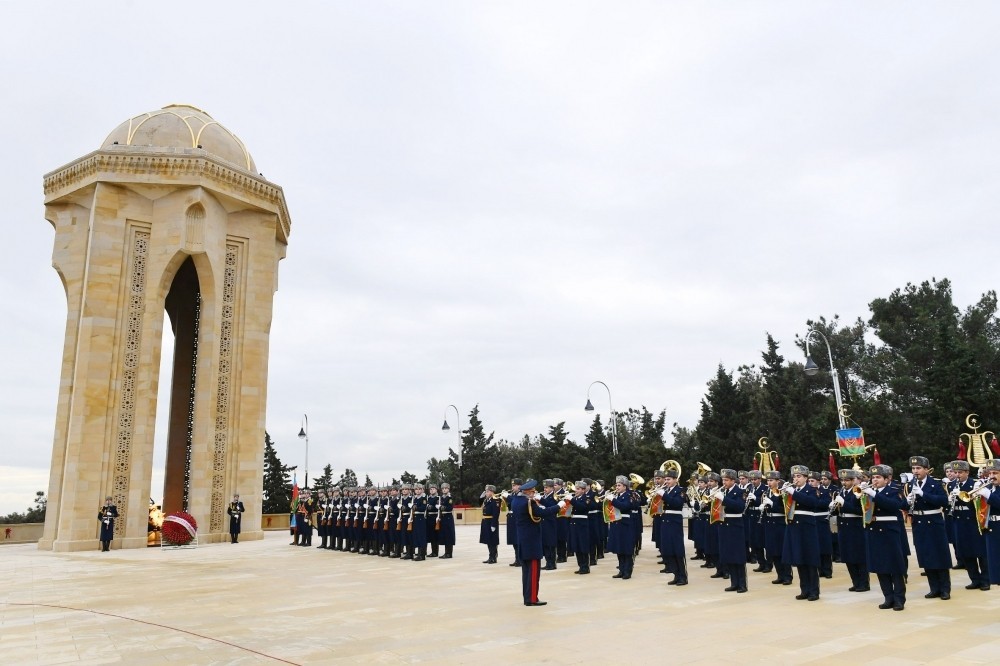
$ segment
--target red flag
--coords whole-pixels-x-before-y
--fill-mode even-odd
[[[833,480],[839,481],[839,479],[833,454],[830,451],[829,458],[829,467]]]
[[[990,443],[990,447],[995,457],[1000,456],[1000,443],[995,436]]]
[[[875,465],[879,465],[881,464],[881,460],[880,455],[876,447],[873,451],[873,455],[874,463]]]
[[[776,471],[780,471],[780,456],[776,454],[775,457],[775,461],[774,468]]]
[[[966,448],[964,444],[960,438],[958,444],[958,451],[957,460],[966,460]]]
[[[752,469],[756,471],[757,470],[759,470],[759,461],[757,457],[755,455],[753,462],[753,464]]]

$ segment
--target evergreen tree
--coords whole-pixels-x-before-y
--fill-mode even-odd
[[[265,431],[264,448],[264,469],[262,495],[262,512],[266,514],[283,513],[287,512],[291,502],[291,472],[296,467],[283,465],[278,457],[269,433]]]
[[[715,378],[708,383],[708,391],[702,402],[701,418],[698,424],[695,437],[700,458],[716,472],[723,468],[734,468],[749,469],[752,455],[751,446],[745,428],[749,415],[749,402],[746,395],[739,390],[731,372],[727,372],[720,363]]]
[[[358,481],[356,473],[347,467],[336,484],[342,488],[351,487],[358,487]]]
[[[494,434],[486,435],[485,430],[479,416],[479,408],[477,403],[469,414],[468,427],[462,436],[462,441],[464,450],[462,475],[463,479],[460,495],[466,502],[471,498],[478,498],[482,490],[486,484],[496,484],[499,480],[496,475],[498,459],[496,447],[493,442]]]
[[[333,473],[331,464],[324,465],[324,467],[321,475],[313,479],[312,488],[328,490],[333,486]]]
[[[415,475],[405,470],[400,477],[401,483],[407,483],[412,484],[418,482],[418,477]]]

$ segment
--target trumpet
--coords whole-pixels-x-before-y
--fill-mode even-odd
[[[956,494],[957,500],[968,503],[973,501],[976,491],[980,489],[983,485],[982,480],[977,480],[970,491],[959,490]]]

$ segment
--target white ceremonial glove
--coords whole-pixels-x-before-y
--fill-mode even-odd
[[[911,472],[902,472],[899,477],[900,482],[905,484],[913,482],[914,476]]]
[[[790,495],[794,493],[795,489],[794,487],[781,487],[781,492],[786,495]]]
[[[561,500],[559,503],[560,508],[565,508],[571,503],[567,500]]]
[[[836,502],[834,501],[833,501],[829,503],[828,508],[831,512],[832,511],[836,510],[838,506]]]
[[[764,497],[762,500],[762,506],[770,508],[773,504],[773,501],[768,497]]]
[[[833,503],[837,505],[838,506],[843,506],[844,502],[845,501],[843,496],[839,495],[838,494],[835,498]]]
[[[915,495],[918,496],[922,496],[924,493],[921,487],[916,485],[914,485],[911,492]]]
[[[491,532],[496,532],[497,528],[495,527],[491,527]]]
[[[666,491],[664,491],[666,490],[661,488],[656,491],[656,494],[661,497],[663,497],[664,496]]]
[[[992,489],[987,486],[983,486],[976,491],[976,494],[988,499],[992,493]]]
[[[604,497],[606,501],[611,501],[615,499],[616,495],[612,493],[606,493]]]
[[[863,492],[870,497],[874,497],[876,495],[876,491],[872,488],[868,487],[863,489]]]
[[[717,500],[723,500],[725,496],[725,493],[720,490],[713,493],[712,497]]]

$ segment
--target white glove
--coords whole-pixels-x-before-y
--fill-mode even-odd
[[[723,500],[725,496],[724,492],[720,490],[719,490],[714,493],[713,493],[712,497],[717,500]]]
[[[910,472],[904,472],[900,474],[900,481],[905,484],[913,482],[914,475]]]
[[[491,532],[496,532],[497,530],[497,528],[495,527],[491,527]]]
[[[656,494],[661,497],[663,497],[666,491],[664,491],[666,490],[661,488],[656,491]]]
[[[613,493],[606,493],[604,497],[606,501],[611,501],[615,499],[616,495]]]
[[[911,492],[916,496],[922,496],[924,493],[921,487],[915,484],[912,488]]]
[[[768,497],[764,497],[762,500],[762,506],[770,508],[773,504],[773,501]]]
[[[569,501],[567,500],[561,500],[559,503],[560,508],[564,509],[565,507],[569,505]]]
[[[781,488],[781,492],[786,495],[790,495],[794,493],[795,489],[796,488],[792,487],[785,486]]]
[[[870,497],[874,497],[876,495],[876,491],[872,488],[868,487],[867,488],[863,488],[863,492]]]
[[[983,486],[976,491],[976,494],[980,495],[983,497],[988,499],[992,493],[992,489],[988,486]]]
[[[838,505],[835,501],[831,501],[828,507],[829,511],[833,511],[837,509]]]
[[[837,505],[838,506],[843,506],[844,502],[845,501],[843,496],[839,495],[837,495],[832,503]]]

